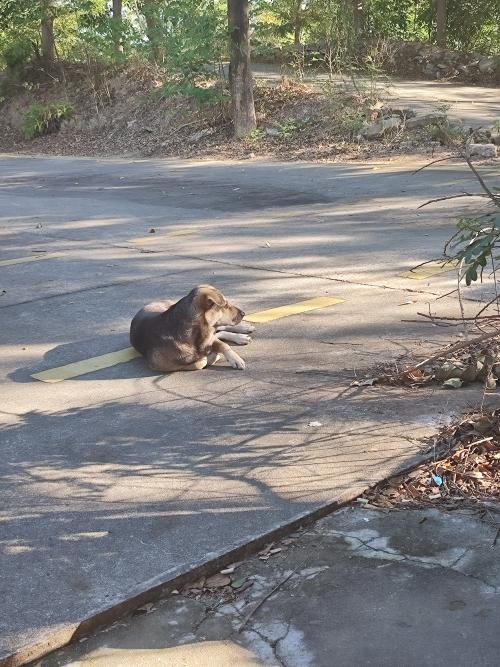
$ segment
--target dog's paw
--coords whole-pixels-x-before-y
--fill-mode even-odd
[[[241,370],[245,370],[246,366],[245,362],[242,358],[237,355],[233,355],[235,356],[231,356],[231,357],[228,361],[230,365],[233,369]]]
[[[242,322],[238,327],[238,331],[243,334],[250,334],[254,332],[256,327],[246,322]]]
[[[249,335],[241,333],[237,334],[234,334],[234,337],[233,342],[238,345],[245,345],[249,344],[252,340],[253,339]]]

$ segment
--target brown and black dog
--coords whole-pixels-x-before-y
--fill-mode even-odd
[[[233,368],[241,370],[245,369],[245,362],[224,340],[239,345],[247,344],[252,340],[248,334],[254,332],[254,326],[242,322],[245,312],[229,303],[222,293],[211,285],[200,285],[177,302],[161,301],[148,304],[135,315],[132,321],[130,331],[130,341],[134,348],[143,355],[152,369],[164,372],[202,369],[215,363],[221,353]]]

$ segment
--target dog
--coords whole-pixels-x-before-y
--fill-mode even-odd
[[[188,295],[176,302],[164,301],[150,303],[140,310],[133,318],[130,329],[130,340],[133,347],[142,355],[153,370],[164,372],[199,370],[214,364],[222,354],[233,369],[245,370],[245,362],[226,342],[242,346],[251,342],[250,334],[254,331],[254,326],[242,322],[245,314],[241,309],[231,304],[218,289],[210,285],[199,285],[190,291]]]

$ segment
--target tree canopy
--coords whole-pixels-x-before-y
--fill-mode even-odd
[[[53,56],[59,59],[78,60],[90,56],[105,59],[147,58],[173,70],[193,70],[206,63],[227,58],[229,51],[227,20],[227,4],[225,0],[60,0],[3,0],[0,4],[0,56],[4,65],[33,56]],[[267,49],[308,43],[320,45],[333,39],[339,44],[352,44],[354,48],[358,39],[419,40],[434,43],[438,40],[439,5],[445,8],[443,17],[446,43],[450,48],[482,51],[495,54],[500,52],[500,5],[497,0],[346,0],[251,0],[249,4],[252,44],[257,55]],[[51,28],[53,32],[53,55],[50,51]]]

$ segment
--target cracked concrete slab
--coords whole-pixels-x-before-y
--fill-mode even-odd
[[[350,507],[344,508],[278,544],[282,550],[264,562],[256,556],[237,565],[235,576],[253,584],[242,594],[211,593],[170,595],[141,616],[128,618],[40,661],[38,667],[103,667],[150,664],[174,666],[198,664],[196,656],[203,656],[207,664],[261,665],[288,667],[321,667],[361,665],[401,665],[418,667],[422,664],[493,667],[498,664],[500,607],[500,574],[495,520],[500,519],[500,508],[491,511],[491,524],[480,521],[480,511],[440,512],[438,508],[391,512]]]

